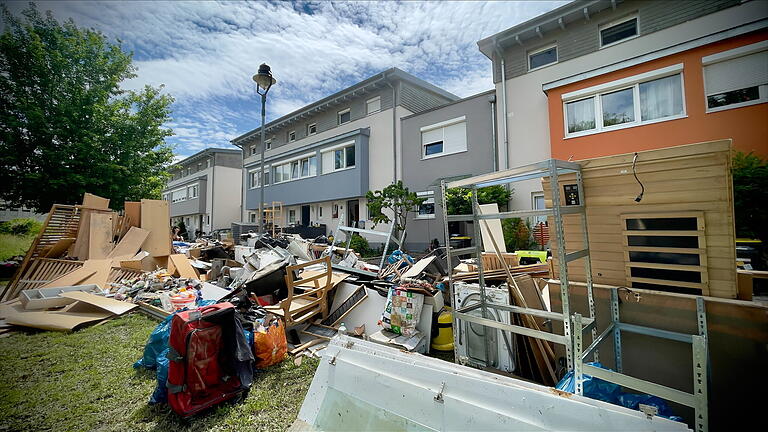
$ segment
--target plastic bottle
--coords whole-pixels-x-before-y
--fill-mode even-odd
[[[344,323],[345,322],[342,322],[338,330],[338,334],[348,335],[348,331]]]

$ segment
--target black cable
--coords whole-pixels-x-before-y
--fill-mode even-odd
[[[642,200],[644,193],[644,186],[640,180],[639,179],[636,172],[636,162],[638,157],[638,153],[636,151],[634,154],[632,166],[632,170],[634,177],[638,183],[640,185],[641,189],[640,193],[635,199],[636,202],[640,202]]]

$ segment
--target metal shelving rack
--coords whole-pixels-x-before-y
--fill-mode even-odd
[[[459,321],[465,321],[497,329],[557,343],[565,346],[568,369],[577,371],[582,368],[580,362],[574,360],[574,338],[572,333],[571,312],[567,263],[580,259],[584,260],[590,316],[582,319],[582,331],[592,330],[593,341],[597,336],[595,326],[595,309],[594,304],[585,207],[582,199],[579,205],[564,206],[560,204],[560,195],[558,180],[560,175],[575,173],[579,196],[584,197],[580,164],[550,158],[550,160],[493,173],[450,182],[441,181],[442,207],[447,210],[445,190],[449,188],[471,188],[473,214],[464,215],[450,215],[443,211],[446,243],[449,238],[448,222],[463,221],[472,221],[474,228],[474,246],[458,249],[447,248],[449,263],[453,255],[473,254],[477,259],[480,294],[480,303],[461,309],[455,309],[453,314],[454,328],[459,328]],[[518,218],[530,216],[552,216],[554,232],[558,247],[557,253],[561,286],[562,313],[549,312],[536,309],[507,305],[492,304],[486,301],[485,286],[481,256],[482,250],[480,220]],[[477,190],[484,187],[509,184],[549,176],[553,206],[547,209],[510,211],[493,214],[481,214],[477,198]],[[508,324],[487,318],[489,308],[531,315],[563,322],[564,335],[536,330],[521,326]],[[570,253],[566,253],[563,217],[568,214],[581,214],[584,248]],[[484,345],[487,359],[491,359],[489,339],[490,332],[484,332]],[[454,305],[458,304],[451,274],[449,280]],[[481,317],[473,316],[470,311],[481,309]],[[454,340],[455,355],[458,360],[458,340]],[[596,358],[599,354],[595,348],[592,353]],[[458,338],[458,332],[454,331],[454,337]]]
[[[705,301],[702,296],[695,297],[697,314],[698,334],[692,335],[620,322],[618,288],[611,288],[611,323],[598,336],[596,327],[595,308],[582,174],[580,164],[551,159],[538,163],[450,182],[441,181],[441,193],[448,260],[454,255],[474,254],[477,259],[481,303],[453,311],[453,329],[459,328],[459,322],[463,321],[565,345],[568,370],[574,371],[575,393],[583,395],[583,374],[587,373],[603,380],[694,408],[696,432],[708,431],[708,364],[707,331]],[[515,306],[495,304],[486,301],[482,261],[481,220],[528,217],[529,216],[551,216],[558,247],[556,253],[558,260],[562,314]],[[693,365],[693,394],[623,374],[621,344],[621,332],[642,334],[691,344]],[[536,210],[520,210],[481,215],[476,190],[484,187],[509,184],[548,176],[552,202],[551,208]],[[563,335],[503,323],[486,317],[488,308],[532,315],[562,322],[564,330]],[[570,290],[567,263],[584,258],[589,317],[583,317],[578,313],[571,313]],[[446,188],[471,188],[472,215],[447,215]],[[448,222],[472,220],[474,227],[474,246],[455,249],[449,246]],[[583,249],[567,253],[563,222],[563,215],[580,214],[582,223]],[[585,364],[586,357],[592,356],[593,361],[599,361],[598,350],[600,343],[613,336],[616,372]],[[564,206],[560,204],[559,175],[574,173],[580,204]],[[489,332],[483,332],[486,361],[490,359]],[[591,344],[583,349],[583,333],[591,329]],[[454,306],[458,304],[452,276],[448,276]],[[454,356],[459,361],[458,332],[454,331]],[[470,311],[481,309],[481,317],[472,316]]]

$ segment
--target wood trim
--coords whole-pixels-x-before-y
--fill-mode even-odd
[[[634,277],[630,277],[627,279],[631,282],[636,282],[647,283],[657,285],[668,285],[678,287],[698,289],[705,290],[706,284],[702,283],[686,282],[669,280],[655,279],[644,278]]]
[[[694,231],[670,230],[625,230],[620,233],[626,236],[630,235],[633,236],[693,236],[700,237],[705,235],[705,231],[701,230]]]

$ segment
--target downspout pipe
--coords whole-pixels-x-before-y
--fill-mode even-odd
[[[397,132],[396,97],[396,89],[387,78],[386,72],[384,78],[386,83],[392,90],[392,126],[393,148],[393,183],[397,183],[397,137],[396,132]]]
[[[497,122],[496,117],[497,113],[496,104],[496,98],[495,94],[488,96],[488,101],[490,105],[491,114],[492,130],[492,141],[493,163],[493,172],[498,171],[499,162],[498,145],[498,133],[496,123]]]
[[[502,92],[501,99],[502,122],[503,130],[503,144],[501,153],[503,157],[501,165],[500,164],[501,169],[509,169],[509,159],[508,154],[509,150],[508,129],[507,93],[506,90],[506,81],[505,62],[503,54],[496,40],[494,43],[494,49],[497,56],[500,59]]]

